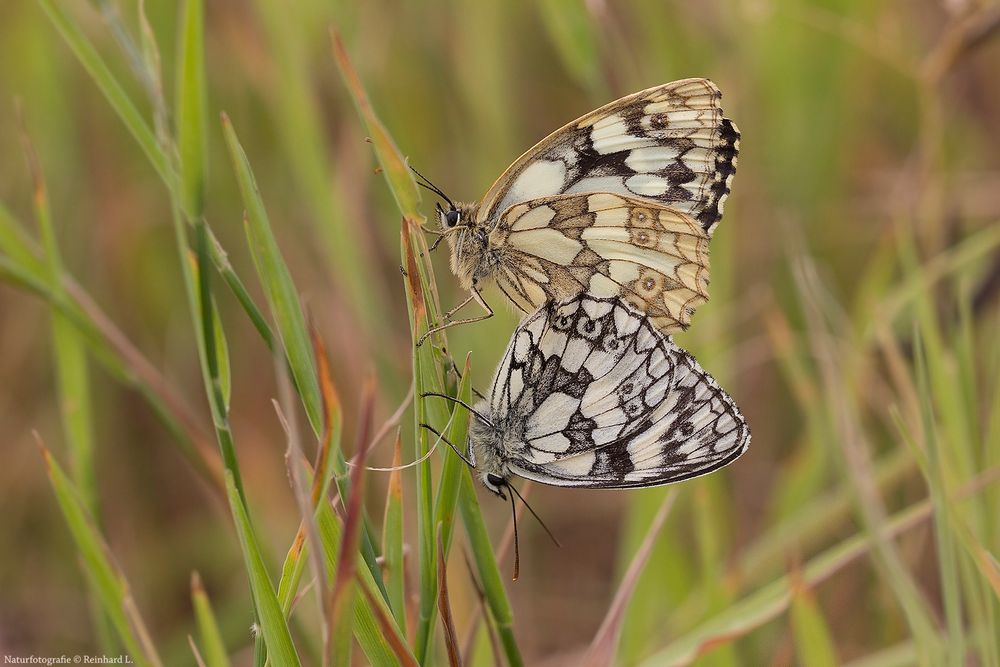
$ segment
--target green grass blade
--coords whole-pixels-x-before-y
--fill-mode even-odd
[[[358,75],[350,60],[339,34],[333,32],[331,36],[335,60],[358,112],[364,122],[373,146],[378,163],[399,209],[404,215],[414,221],[422,219],[418,209],[420,195],[412,174],[394,141],[374,111]]]
[[[202,216],[204,205],[206,166],[205,150],[207,126],[207,110],[205,86],[203,9],[201,0],[186,0],[183,7],[179,43],[179,59],[176,84],[175,117],[180,173],[179,189],[184,209],[194,220]]]
[[[228,118],[223,115],[223,129],[246,210],[245,225],[249,243],[261,283],[264,289],[293,378],[313,430],[318,435],[323,432],[321,399],[310,341],[297,291],[273,234],[269,220],[247,157]]]
[[[267,647],[268,658],[275,667],[295,666],[300,664],[287,624],[272,583],[263,561],[262,553],[241,494],[238,491],[231,471],[225,470],[225,476],[228,499],[236,528],[250,584],[251,593],[258,616],[258,630],[263,637]]]
[[[432,633],[432,622],[435,614],[437,594],[436,543],[434,539],[433,507],[434,499],[432,470],[429,460],[425,460],[416,466],[416,519],[418,546],[419,600],[415,647],[415,653],[421,664],[426,664]],[[415,351],[413,365],[415,384],[414,416],[415,420],[414,453],[415,460],[421,460],[429,450],[428,436],[421,424],[435,421],[428,416],[427,402],[421,396],[426,392],[435,391],[426,387],[432,382],[428,376],[433,375],[433,363],[429,358],[428,345]],[[418,307],[411,307],[411,312],[417,313]]]
[[[459,505],[473,560],[482,585],[488,606],[496,623],[502,646],[509,665],[513,667],[523,667],[524,663],[513,633],[513,613],[479,505],[470,471],[466,467],[462,473]]]
[[[438,587],[438,608],[442,623],[448,659],[450,667],[461,667],[461,650],[459,646],[448,592],[447,577],[447,557],[442,534],[442,524],[438,524],[437,531],[437,553],[438,561],[437,565]]]
[[[423,527],[436,527],[440,532],[440,541],[435,537],[434,545],[443,544],[446,551],[443,555],[428,551],[421,553],[427,558],[434,557],[438,562],[442,557],[446,558],[453,534],[455,509],[461,485],[461,475],[467,464],[450,450],[445,450],[443,463],[438,483],[437,493],[433,506],[433,518],[419,525]],[[428,650],[440,603],[439,588],[444,583],[439,580],[440,569],[436,564],[432,579],[423,569],[426,562],[421,561],[422,575],[428,576],[428,580],[422,580],[422,591],[435,592],[435,598],[421,598],[420,613],[417,639],[418,655],[422,655],[420,649]],[[448,427],[443,434],[452,443],[461,448],[466,441],[469,418],[468,410],[454,404]],[[456,395],[468,405],[472,402],[469,357],[467,356],[461,382]],[[446,406],[444,399],[431,399],[439,402]],[[447,446],[442,443],[438,446],[442,449]],[[428,363],[425,359],[420,364]],[[424,429],[420,429],[422,437]]]
[[[143,151],[184,214],[191,215],[186,206],[189,198],[179,196],[177,173],[156,134],[143,117],[78,24],[64,9],[63,5],[49,0],[37,0],[50,19],[99,88],[113,109],[122,120]],[[226,252],[210,231],[210,249],[212,261],[220,272],[258,331],[269,347],[273,346],[273,338],[265,319],[229,263]],[[188,58],[188,62],[198,63],[198,59]],[[187,145],[192,146],[198,143],[192,139]],[[195,137],[187,129],[188,137]]]
[[[793,595],[793,582],[789,576],[782,576],[750,593],[733,603],[725,610],[705,619],[690,630],[675,638],[665,647],[641,663],[643,667],[659,667],[691,664],[704,652],[722,642],[730,642],[776,618],[790,606]],[[815,587],[875,548],[875,538],[866,532],[848,538],[814,556],[801,569],[800,583],[811,587]],[[884,523],[882,539],[891,539],[932,518],[932,504],[929,499],[917,503],[893,515]],[[958,491],[954,499],[959,500],[982,492],[984,488],[999,481],[1000,469],[990,469]]]
[[[15,218],[1,202],[0,204],[0,251],[7,255],[13,264],[17,265],[27,274],[36,276],[41,282],[45,274],[45,265],[35,247],[35,243]]]
[[[168,186],[174,182],[173,170],[153,131],[78,24],[67,12],[65,3],[48,0],[37,0],[45,12],[112,107],[143,150],[157,172]]]
[[[77,490],[48,451],[42,447],[47,472],[61,510],[71,534],[84,569],[98,594],[102,607],[132,658],[138,665],[158,667],[162,664],[150,639],[144,623],[137,611],[124,575],[116,564],[87,510]]]
[[[100,512],[94,456],[93,421],[86,338],[69,318],[53,305],[51,309],[52,339],[59,409],[74,482],[95,522],[100,524]],[[57,237],[53,222],[44,174],[37,154],[26,127],[22,127],[22,138],[34,188],[34,208],[47,264],[47,278],[53,297],[61,301],[68,301],[62,278],[64,271]],[[91,582],[89,593],[91,613],[99,646],[106,654],[111,654],[117,649],[112,639],[108,618],[100,608],[99,596]]]
[[[441,433],[449,418],[448,407],[443,399],[424,397],[425,393],[446,393],[434,346],[429,341],[423,345],[414,347],[413,358],[414,388],[415,393],[414,408],[415,427],[414,436],[416,460],[425,459],[416,468],[418,559],[420,582],[420,601],[417,622],[415,652],[422,665],[426,662],[437,608],[437,570],[433,480],[430,460],[426,459],[431,437],[421,424],[428,423]],[[415,341],[428,328],[429,312],[433,311],[423,264],[417,261],[413,244],[416,237],[411,234],[411,226],[405,218],[401,231],[403,256],[406,268],[406,284],[412,336]]]
[[[351,612],[356,600],[355,574],[364,520],[364,503],[365,471],[375,398],[373,383],[369,382],[362,391],[361,413],[355,464],[351,471],[350,495],[346,500],[344,527],[333,585],[329,600],[329,616],[326,620],[329,628],[330,644],[328,648],[328,663],[340,667],[348,667],[351,663],[353,616]]]
[[[444,451],[444,461],[438,483],[438,488],[434,511],[434,523],[441,526],[442,542],[447,550],[450,546],[454,524],[454,514],[461,484],[461,473],[467,464],[448,449]],[[454,404],[449,429],[444,433],[448,440],[461,450],[466,446],[470,414],[462,405]],[[467,405],[472,405],[473,399],[472,395],[470,354],[466,358],[459,385],[455,396]]]
[[[643,570],[646,566],[657,539],[670,513],[678,494],[676,487],[667,491],[635,554],[624,575],[613,600],[587,651],[585,663],[588,667],[597,667],[614,664],[629,602],[635,590]]]
[[[373,611],[383,636],[390,644],[397,660],[399,665],[406,667],[417,667],[418,664],[410,652],[405,642],[405,636],[400,631],[389,614],[390,610],[385,607],[377,597],[377,591],[372,593],[372,587],[367,586],[365,582],[359,577],[360,589],[365,599],[357,601],[359,605],[367,603],[367,607]],[[383,663],[389,665],[394,663]]]
[[[229,667],[230,663],[223,639],[221,635],[211,603],[204,588],[200,577],[197,572],[192,572],[191,587],[192,603],[199,635],[201,650],[201,655],[206,667]]]
[[[946,623],[950,640],[944,648],[952,665],[964,664],[965,643],[964,624],[962,617],[960,584],[954,531],[949,513],[948,489],[942,469],[948,463],[943,459],[938,440],[938,427],[934,422],[935,411],[932,405],[927,359],[922,337],[918,333],[914,343],[918,394],[922,403],[923,437],[925,449],[915,456],[925,477],[934,508],[936,529],[934,533],[939,563],[942,593]],[[962,442],[952,442],[951,446],[967,446]]]
[[[388,601],[397,625],[405,636],[406,630],[406,601],[404,547],[404,517],[402,491],[402,471],[398,469],[402,462],[402,439],[397,435],[392,463],[393,471],[388,482],[382,533],[383,578],[388,596]]]
[[[818,667],[836,667],[839,663],[830,630],[812,591],[802,582],[799,573],[794,572],[792,578],[793,594],[790,612],[794,641],[800,664]]]
[[[357,574],[361,588],[365,592],[364,599],[356,599],[354,607],[354,631],[363,652],[370,663],[376,667],[392,667],[400,663],[409,664],[416,662],[411,653],[404,659],[397,658],[392,646],[406,646],[405,638],[393,624],[387,627],[379,623],[374,616],[375,606],[379,608],[379,614],[387,618],[391,616],[391,612],[381,596],[375,579],[367,568],[357,568]],[[317,511],[317,524],[323,548],[324,562],[330,579],[334,579],[337,569],[337,558],[341,548],[343,529],[328,503],[321,503]]]
[[[75,484],[80,491],[92,516],[98,517],[96,478],[93,457],[94,443],[86,343],[76,328],[58,309],[52,308],[52,331],[60,413],[71,459],[71,467]],[[53,223],[46,183],[40,162],[26,129],[22,127],[22,138],[34,188],[33,201],[47,266],[47,279],[53,295],[61,301],[67,298],[62,281],[63,265],[56,232]]]
[[[261,283],[264,289],[293,380],[315,434],[320,437],[324,432],[322,399],[317,371],[314,363],[313,350],[296,288],[273,234],[263,202],[247,157],[227,116],[223,115],[224,133],[247,213],[244,220],[249,244]],[[366,520],[363,527],[362,546],[367,568],[377,577],[377,569],[370,529]],[[333,471],[342,476],[346,469],[339,447],[333,454]],[[342,493],[349,495],[346,484],[339,487]]]

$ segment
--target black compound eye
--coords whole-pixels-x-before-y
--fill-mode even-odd
[[[445,226],[449,228],[453,227],[459,223],[461,218],[461,214],[459,210],[453,208],[445,212],[444,217],[444,222]]]
[[[487,482],[495,487],[505,486],[506,483],[504,479],[496,474],[488,473],[486,477]]]

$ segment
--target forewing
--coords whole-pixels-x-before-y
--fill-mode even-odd
[[[537,340],[543,366],[559,369],[548,373],[552,383],[528,380],[532,396],[517,411],[524,415],[523,449],[510,457],[509,464],[514,474],[548,484],[597,488],[621,488],[659,485],[708,473],[731,462],[745,451],[750,441],[749,429],[737,406],[693,357],[656,330],[649,320],[619,300],[582,297],[567,304],[546,307],[548,323]]]
[[[479,209],[477,221],[484,226],[494,221],[510,206],[555,194],[607,192],[644,199],[654,204],[667,205],[691,216],[710,235],[718,223],[735,172],[740,134],[734,124],[722,116],[720,90],[708,79],[686,79],[657,86],[614,101],[557,130],[519,157],[488,190]]]
[[[492,233],[490,246],[500,249],[503,260],[495,277],[499,288],[526,312],[548,299],[562,302],[584,292],[603,298],[620,298],[648,316],[659,330],[669,332],[687,328],[695,309],[707,300],[709,279],[709,236],[693,218],[679,211],[635,198],[603,193],[558,195],[517,204],[506,211]]]

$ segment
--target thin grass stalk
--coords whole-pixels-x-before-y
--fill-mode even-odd
[[[486,599],[484,590],[476,578],[474,567],[467,552],[462,551],[469,574],[469,577],[476,592],[479,604],[469,622],[466,636],[462,643],[463,648],[462,655],[470,656],[478,624],[481,620],[485,620],[486,628],[489,637],[490,647],[493,652],[495,662],[501,665],[503,661],[503,652],[500,647],[500,642],[488,612]],[[514,541],[514,523],[522,521],[522,517],[525,511],[526,503],[517,505],[504,533],[495,551],[495,558],[497,562],[503,561],[512,548]],[[527,481],[521,488],[521,496],[527,501],[531,493],[532,483]]]
[[[347,500],[344,521],[344,532],[338,557],[336,574],[327,604],[330,613],[326,618],[330,639],[324,658],[324,664],[340,667],[348,667],[351,663],[353,617],[352,610],[356,594],[354,580],[364,515],[363,505],[364,497],[365,467],[369,441],[372,430],[372,412],[374,408],[375,390],[373,381],[369,381],[362,391],[361,413],[358,432],[356,461],[351,474],[351,494]]]
[[[195,570],[191,577],[191,594],[196,623],[203,650],[202,659],[205,667],[229,667],[230,663],[223,639],[216,620],[216,616],[199,574]]]
[[[884,537],[885,523],[885,510],[874,479],[869,458],[870,448],[856,419],[855,407],[851,404],[848,373],[837,360],[839,356],[821,310],[825,295],[820,288],[814,267],[804,259],[799,264],[798,281],[816,355],[819,360],[825,395],[831,400],[830,417],[832,430],[838,434],[838,444],[843,456],[844,470],[854,486],[856,507],[865,527],[873,540],[875,561],[898,601],[913,634],[924,653],[924,659],[933,662],[939,659],[941,647],[935,642],[934,623],[926,601],[893,545]]]
[[[71,481],[39,439],[39,445],[53,489],[61,511],[73,538],[84,569],[100,599],[104,611],[129,654],[139,666],[160,667],[162,663],[144,622],[133,602],[128,581],[89,514],[82,498]]]
[[[254,626],[266,650],[266,659],[275,667],[298,667],[300,661],[294,647],[288,627],[263,560],[261,549],[247,511],[244,498],[240,495],[231,472],[226,469],[227,492],[245,563],[254,602],[255,617],[260,620]],[[255,647],[255,661],[262,661],[265,651]]]
[[[643,539],[621,581],[609,608],[588,649],[584,662],[585,667],[600,667],[614,664],[615,658],[627,607],[640,576],[648,561],[656,540],[671,511],[678,494],[675,488],[667,491]]]
[[[164,141],[166,113],[162,106],[163,95],[160,89],[151,94],[154,110],[156,133],[146,122],[78,23],[57,3],[47,0],[37,0],[58,31],[143,151],[166,187],[172,199],[179,199],[177,167],[171,163],[172,141]],[[231,266],[225,250],[209,228],[210,244],[210,255],[213,263],[267,345],[273,347],[273,336],[262,313]],[[158,72],[149,72],[141,79],[146,88],[160,80]],[[128,51],[138,52],[128,35],[121,31],[115,36],[129,44]],[[192,221],[197,217],[184,208],[185,202],[181,199],[179,206],[185,220]]]
[[[512,667],[520,667],[524,665],[513,631],[513,612],[511,608],[479,505],[470,471],[466,468],[462,473],[462,485],[460,491],[459,505],[469,544],[480,580],[491,612],[494,618],[508,664]]]
[[[52,340],[59,410],[74,483],[80,491],[88,512],[99,527],[101,522],[94,457],[93,421],[89,382],[89,363],[86,353],[87,341],[70,320],[55,307],[51,307]],[[20,107],[17,107],[21,122],[21,138],[33,185],[33,204],[46,259],[49,288],[56,299],[68,300],[62,281],[64,271],[57,238],[53,223],[45,179],[40,160],[28,133]],[[101,609],[98,593],[88,578],[88,602],[92,624],[100,647],[107,654],[113,654],[115,647],[112,643],[110,621]]]
[[[393,470],[388,481],[382,534],[383,578],[388,595],[387,599],[398,627],[405,637],[407,627],[406,608],[406,586],[404,546],[404,514],[402,492],[402,440],[400,431],[396,435],[392,463]]]
[[[99,524],[99,512],[93,454],[93,430],[89,383],[89,374],[84,342],[71,322],[58,310],[52,309],[52,334],[60,412],[71,462],[74,482],[84,498],[88,510]],[[53,295],[60,300],[69,299],[61,280],[64,271],[56,233],[53,223],[47,188],[40,160],[22,120],[21,137],[33,185],[33,202],[47,265],[47,278]]]
[[[323,620],[321,627],[324,657],[330,654],[329,619],[331,614],[326,593],[329,587],[321,554],[322,548],[314,514],[315,503],[311,502],[301,468],[305,461],[289,378],[285,372],[284,362],[280,357],[276,357],[275,366],[279,381],[280,403],[274,403],[287,439],[286,466],[300,517],[300,531],[307,537],[310,548],[306,550],[312,572],[317,599]],[[317,475],[313,482],[323,479]],[[281,580],[277,589],[281,591]]]
[[[280,342],[294,382],[314,432],[321,437],[324,430],[322,410],[322,397],[313,356],[313,351],[299,297],[289,270],[275,239],[263,201],[248,159],[227,116],[223,113],[222,120],[224,133],[246,210],[244,220],[248,240],[269,306],[275,320]],[[366,517],[363,529],[362,543],[365,562],[382,588],[379,570],[376,564],[375,542]],[[337,447],[332,453],[331,464],[336,475],[340,492],[345,498],[350,495],[346,480],[346,466],[342,452]]]
[[[738,600],[726,610],[702,621],[694,628],[673,640],[665,647],[643,661],[641,667],[660,667],[692,664],[701,654],[720,643],[731,642],[772,620],[789,608],[792,597],[792,581],[787,575],[762,586]],[[866,532],[854,535],[810,558],[801,568],[801,583],[814,588],[875,548],[875,538]],[[883,538],[890,539],[903,534],[922,524],[933,516],[933,506],[930,499],[924,499],[891,516],[885,523]],[[992,467],[957,490],[950,500],[954,503],[965,500],[1000,482],[1000,467]]]
[[[923,403],[921,412],[923,419],[922,427],[923,435],[922,469],[934,507],[935,536],[946,624],[950,640],[945,647],[949,664],[957,667],[965,662],[965,645],[964,626],[956,549],[953,540],[954,536],[947,507],[948,488],[941,469],[943,464],[937,436],[937,426],[934,422],[934,410],[931,403],[926,353],[922,339],[918,333],[914,344],[918,392]]]
[[[839,663],[832,634],[813,592],[801,577],[801,573],[795,565],[790,574],[790,581],[792,588],[792,599],[790,605],[790,618],[797,657],[803,665],[814,667],[836,667]]]
[[[450,667],[462,667],[461,650],[459,646],[450,604],[447,581],[447,554],[444,544],[442,532],[443,524],[439,523],[437,529],[437,553],[438,561],[437,565],[438,585],[438,609],[441,617],[448,660]]]
[[[218,461],[196,416],[186,401],[128,339],[72,278],[64,274],[62,281],[68,297],[59,296],[36,271],[6,257],[0,257],[0,280],[43,299],[70,323],[86,343],[95,358],[115,379],[136,390],[150,406],[157,417],[170,433],[195,471],[204,477],[215,490],[224,492],[221,470]],[[0,224],[6,219],[0,206]]]

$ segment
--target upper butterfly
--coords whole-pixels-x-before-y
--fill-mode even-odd
[[[708,242],[721,217],[735,171],[740,137],[737,127],[722,115],[720,90],[709,80],[698,78],[667,83],[614,101],[555,131],[517,159],[490,188],[480,203],[438,205],[439,230],[434,231],[447,239],[451,249],[451,268],[471,296],[444,317],[448,318],[474,298],[488,312],[484,317],[450,322],[429,331],[489,317],[494,313],[478,292],[483,280],[492,279],[513,303],[527,313],[548,300],[562,301],[585,292],[597,297],[620,297],[650,317],[656,327],[667,333],[687,328],[695,308],[706,301],[709,278]]]

